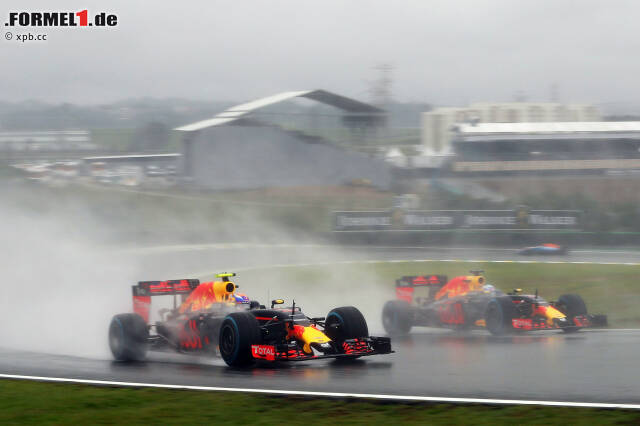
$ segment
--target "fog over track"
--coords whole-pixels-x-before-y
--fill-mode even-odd
[[[412,396],[444,398],[478,398],[504,400],[554,401],[618,404],[640,404],[640,371],[637,367],[637,355],[640,351],[640,330],[583,330],[578,333],[544,332],[505,337],[494,337],[483,331],[460,334],[442,330],[418,329],[410,337],[392,340],[396,354],[371,357],[352,363],[329,361],[303,362],[282,368],[260,367],[248,370],[229,369],[220,359],[200,358],[176,354],[150,353],[150,362],[134,364],[113,362],[109,357],[80,357],[31,352],[8,348],[0,349],[0,373],[5,374],[126,382],[213,387]],[[514,261],[582,262],[636,264],[640,261],[640,252],[629,250],[576,250],[564,257],[520,257],[511,249],[412,247],[336,247],[321,245],[204,244],[200,245],[178,245],[116,250],[119,256],[136,257],[141,272],[153,266],[151,279],[175,278],[210,274],[222,270],[242,270],[273,266],[387,261],[464,260],[507,262]]]

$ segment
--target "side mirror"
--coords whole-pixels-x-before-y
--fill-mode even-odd
[[[271,301],[271,308],[274,308],[275,305],[279,305],[284,304],[284,300],[282,299],[276,299]]]

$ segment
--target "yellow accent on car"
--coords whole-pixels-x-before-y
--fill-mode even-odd
[[[547,323],[549,326],[553,326],[553,319],[559,319],[566,318],[566,315],[561,312],[552,306],[548,306],[545,311],[545,315],[547,318]]]
[[[213,285],[216,300],[223,301],[227,301],[234,292],[236,287],[235,283],[228,281],[216,281]]]
[[[486,283],[484,276],[480,275],[474,275],[470,276],[466,276],[466,280],[468,281],[469,287],[469,292],[471,292],[480,291],[485,283]]]
[[[306,326],[301,336],[304,343],[303,350],[306,354],[311,354],[312,352],[310,345],[312,343],[319,343],[317,344],[329,343],[331,340],[321,331],[312,326]]]

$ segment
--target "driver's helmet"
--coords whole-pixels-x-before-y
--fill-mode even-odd
[[[491,294],[495,293],[496,290],[494,286],[490,284],[486,284],[482,287],[482,291],[485,293]]]
[[[236,293],[230,296],[233,298],[232,301],[235,301],[236,304],[249,304],[250,302],[249,298],[245,295]]]

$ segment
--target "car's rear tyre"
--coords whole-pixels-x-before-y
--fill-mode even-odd
[[[403,300],[392,300],[386,302],[383,308],[382,315],[382,321],[385,331],[390,335],[404,335],[408,334],[412,327],[412,316],[411,307],[409,303]]]
[[[491,300],[487,306],[485,313],[485,322],[487,330],[493,335],[504,335],[513,331],[512,321],[517,315],[516,309],[510,297],[508,296],[501,296]]]
[[[586,305],[582,297],[576,294],[562,294],[556,303],[557,308],[566,315],[572,325],[574,316],[586,316],[588,312]],[[567,328],[563,328],[563,331],[568,332],[573,332],[578,330],[578,327],[569,327]]]
[[[368,327],[365,319],[361,312],[356,308],[351,306],[336,308],[330,311],[325,320],[325,333],[329,338],[338,343],[348,339],[367,337],[369,336]]]
[[[254,359],[251,352],[251,345],[260,344],[262,340],[259,322],[251,312],[235,312],[226,316],[221,325],[219,337],[219,351],[221,356],[227,365],[234,367],[244,367],[254,363]]]
[[[116,314],[112,319],[109,328],[109,345],[114,358],[119,361],[137,361],[144,360],[147,351],[149,334],[147,325],[143,318],[139,315],[134,313]]]

